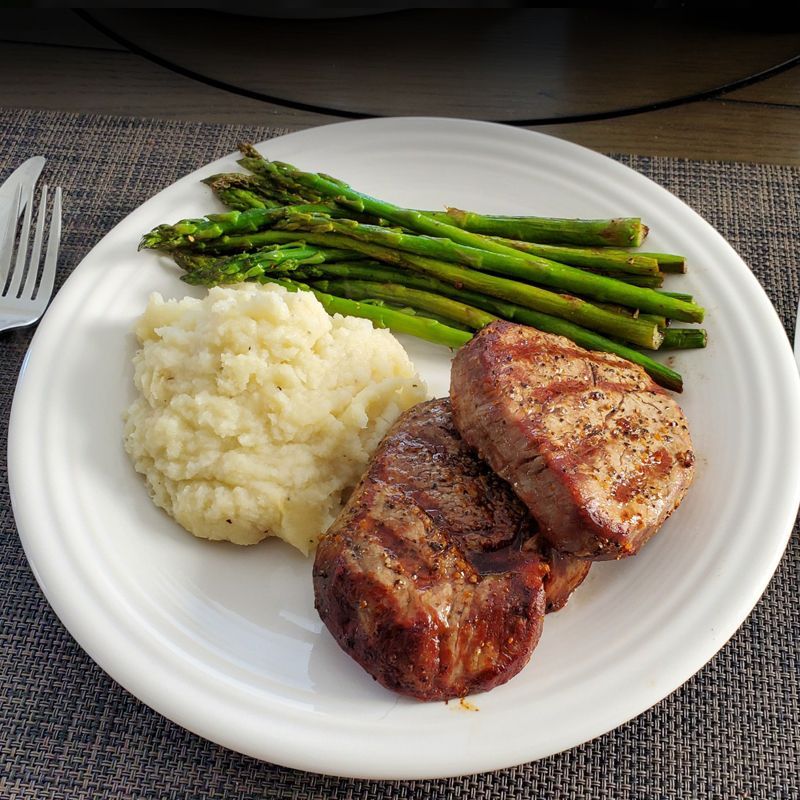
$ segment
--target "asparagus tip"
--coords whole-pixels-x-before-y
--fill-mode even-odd
[[[249,158],[255,158],[261,160],[265,160],[263,156],[255,147],[251,142],[243,142],[239,144],[238,149],[243,156]]]

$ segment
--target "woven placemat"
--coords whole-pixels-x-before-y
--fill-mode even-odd
[[[256,761],[196,737],[147,708],[113,682],[79,648],[49,608],[27,564],[16,533],[7,490],[6,438],[13,388],[31,336],[30,330],[0,334],[0,771],[0,797],[51,798],[351,798],[602,798],[800,798],[800,711],[798,530],[765,596],[733,639],[705,668],[665,701],[612,733],[562,754],[507,770],[456,779],[399,783],[340,779],[310,774]],[[0,179],[31,154],[47,155],[47,180],[63,185],[68,198],[60,263],[59,284],[110,228],[147,198],[179,177],[232,150],[241,139],[262,140],[283,132],[249,126],[215,125],[0,109]],[[793,328],[800,286],[800,168],[690,161],[663,158],[619,157],[624,162],[683,198],[723,234],[749,263],[776,306],[787,332]]]

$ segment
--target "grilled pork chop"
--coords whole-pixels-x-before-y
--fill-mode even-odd
[[[592,559],[615,559],[635,554],[680,503],[693,479],[694,456],[686,419],[676,402],[639,367],[614,355],[587,351],[567,339],[499,320],[483,329],[455,355],[451,373],[451,398],[455,424],[465,441],[477,449],[499,476],[509,482],[540,524],[543,534],[557,550]]]
[[[553,555],[536,534],[536,526],[522,503],[461,440],[453,425],[448,399],[419,404],[405,413],[386,436],[348,502],[317,548],[313,572],[316,608],[339,645],[386,688],[424,700],[443,700],[486,690],[509,680],[526,664],[540,636],[546,606],[560,608],[588,571],[588,563]]]

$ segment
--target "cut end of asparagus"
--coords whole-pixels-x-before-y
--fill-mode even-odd
[[[645,252],[639,251],[637,255],[651,258],[656,260],[660,271],[664,273],[677,273],[682,274],[687,272],[686,258],[682,255],[665,253]]]
[[[616,247],[640,247],[649,233],[649,227],[638,218],[616,218],[610,220],[606,228],[600,231],[605,246]]]
[[[688,349],[705,348],[707,344],[707,330],[700,328],[669,328],[663,332],[663,340],[660,349]]]

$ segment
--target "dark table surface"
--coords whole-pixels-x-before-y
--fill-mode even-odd
[[[649,99],[661,100],[734,80],[800,55],[797,32],[787,20],[767,28],[744,17],[687,25],[683,39],[676,24],[634,14],[614,28],[605,28],[592,63],[585,49],[593,31],[584,17],[574,17],[572,27],[562,25],[560,58],[544,62],[534,84],[505,77],[503,94],[487,92],[476,100],[463,86],[441,98],[429,88],[444,77],[459,81],[440,53],[462,52],[459,38],[442,36],[437,76],[431,76],[431,60],[416,59],[406,51],[392,91],[401,99],[395,110],[404,113],[435,113],[493,119],[530,113],[551,118],[560,114],[612,110]],[[0,21],[0,106],[145,116],[213,122],[248,123],[295,129],[336,121],[343,117],[261,101],[215,88],[131,52],[72,11],[63,9],[2,9]],[[749,86],[660,110],[572,123],[554,122],[535,128],[603,152],[620,152],[702,159],[800,164],[800,68],[795,67]],[[355,86],[343,81],[359,61],[350,53],[324,61],[312,35],[329,42],[328,30],[349,32],[348,19],[315,23],[310,31],[300,20],[277,20],[282,35],[300,41],[305,57],[273,76],[264,69],[270,65],[271,39],[263,41],[262,78],[231,76],[225,55],[230,43],[200,51],[187,66],[248,86],[345,109],[391,111],[387,89],[373,60],[365,64],[366,78]],[[485,49],[476,49],[472,68],[476,74],[497,74],[497,55],[507,38],[520,35],[509,23],[519,11],[508,11],[498,21]],[[139,40],[151,10],[106,9],[95,14],[102,23],[131,37],[155,50],[155,43]],[[635,49],[644,65],[628,62],[629,38],[639,30],[657,40],[652,60],[661,70],[655,74],[638,40]],[[182,61],[170,42],[181,37],[182,27],[173,25],[158,55]],[[377,52],[390,69],[394,52],[364,44],[364,54]],[[346,96],[320,94],[320,86],[330,88],[335,77]],[[429,11],[386,15],[407,24]],[[465,25],[482,10],[461,15],[445,12]],[[365,19],[353,24],[353,31],[384,22]],[[503,58],[507,68],[519,61],[518,49]],[[621,53],[605,67],[596,54]],[[671,45],[658,47],[658,38],[671,34]],[[599,63],[598,70],[575,68]],[[698,26],[707,34],[698,39]]]

